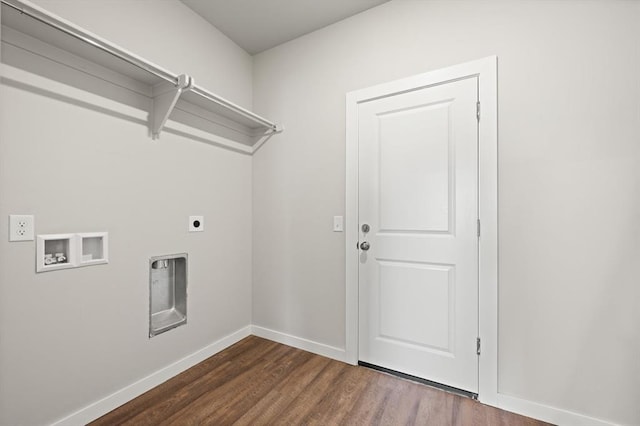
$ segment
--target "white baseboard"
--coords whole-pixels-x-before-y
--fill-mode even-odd
[[[616,424],[611,422],[591,417],[559,408],[553,407],[527,400],[516,397],[498,393],[497,398],[498,408],[561,426],[616,426]]]
[[[253,325],[252,328],[252,334],[273,341],[300,349],[320,355],[340,361],[346,362],[346,353],[345,349],[335,347],[309,340],[259,326]]]
[[[84,425],[111,411],[182,372],[250,335],[253,335],[340,361],[346,362],[346,350],[266,328],[253,325],[244,327],[156,372],[100,400],[93,403],[54,423],[53,426]],[[563,426],[616,426],[615,423],[591,417],[581,414],[504,394],[498,393],[496,399],[498,408],[551,423]]]
[[[498,394],[496,398],[498,408],[551,423],[563,426],[617,426],[617,424],[566,410],[503,394]],[[334,347],[259,326],[253,325],[252,330],[253,335],[317,354],[341,361],[346,362],[346,350]]]
[[[106,397],[89,405],[66,417],[54,423],[53,426],[84,425],[96,419],[160,384],[250,335],[252,326],[246,326],[199,350],[165,367],[134,383],[129,385]]]

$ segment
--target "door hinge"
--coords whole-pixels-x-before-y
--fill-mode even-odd
[[[477,355],[480,355],[481,353],[481,339],[478,337],[476,341],[476,349]]]
[[[479,218],[477,221],[477,237],[479,238],[481,234],[481,223]]]
[[[476,108],[476,113],[478,122],[480,119],[481,112],[480,101],[477,101]]]

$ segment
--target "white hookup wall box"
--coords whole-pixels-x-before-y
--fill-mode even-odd
[[[36,272],[42,272],[108,263],[108,232],[95,232],[93,233],[59,234],[38,235],[36,249]]]

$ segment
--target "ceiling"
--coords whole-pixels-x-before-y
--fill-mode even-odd
[[[386,2],[390,0],[180,0],[185,4],[208,21],[251,55],[255,54],[331,24]]]

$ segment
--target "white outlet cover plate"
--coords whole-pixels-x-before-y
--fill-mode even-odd
[[[34,215],[9,215],[9,241],[30,241],[34,240]]]
[[[204,230],[204,216],[189,216],[189,224],[188,228],[189,232],[203,232]]]

